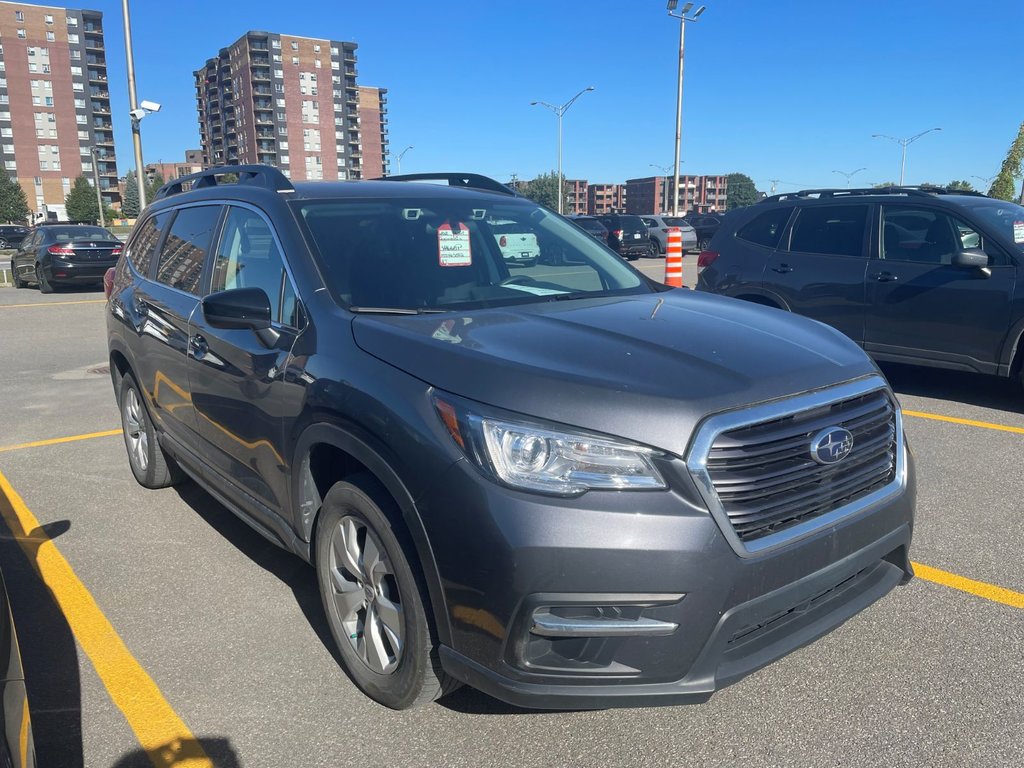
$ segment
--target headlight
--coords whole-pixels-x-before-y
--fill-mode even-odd
[[[517,488],[566,496],[576,495],[592,489],[635,490],[662,489],[667,486],[652,461],[660,452],[636,444],[580,433],[564,432],[536,425],[483,416],[461,409],[446,399],[435,398],[435,407],[453,439],[478,466],[505,484]]]

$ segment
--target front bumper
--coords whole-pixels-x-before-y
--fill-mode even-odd
[[[712,517],[701,507],[683,472],[673,479],[671,492],[589,493],[575,500],[550,499],[499,488],[462,460],[417,504],[430,536],[444,591],[451,642],[440,649],[443,666],[453,676],[508,703],[535,708],[595,708],[702,702],[719,689],[827,633],[912,576],[908,553],[912,535],[915,488],[909,456],[906,487],[898,496],[811,536],[758,557],[740,558],[730,547]],[[677,628],[669,633],[592,637],[551,637],[537,627],[536,616],[549,616],[551,607],[559,614],[637,617]]]

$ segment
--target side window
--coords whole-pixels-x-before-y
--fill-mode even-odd
[[[214,262],[211,290],[216,291],[255,287],[262,288],[270,299],[272,319],[287,325],[296,326],[294,290],[285,270],[282,256],[267,222],[259,215],[247,209],[230,206]]]
[[[164,211],[146,220],[141,226],[136,236],[130,241],[126,253],[127,258],[137,272],[143,276],[148,277],[153,256],[160,237],[170,218],[170,211]]]
[[[844,205],[830,206],[810,205],[800,209],[793,230],[790,243],[790,251],[814,254],[856,257],[862,256],[865,226],[867,219],[868,205]]]
[[[199,294],[203,264],[210,247],[213,235],[221,210],[220,206],[210,205],[180,209],[175,216],[160,254],[156,278],[160,282],[175,288],[195,295]]]
[[[646,227],[650,228],[657,228],[657,223],[654,219],[646,217],[640,217]]]
[[[736,233],[736,237],[751,243],[773,249],[778,246],[791,212],[791,208],[780,208],[764,212],[742,226]]]
[[[953,255],[964,248],[981,248],[981,236],[970,227],[955,221],[944,212],[923,208],[885,206],[883,212],[881,258],[893,261],[906,261],[942,265],[951,264]]]

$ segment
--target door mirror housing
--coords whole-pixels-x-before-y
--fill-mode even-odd
[[[266,292],[259,287],[231,289],[211,294],[202,300],[202,308],[207,323],[214,328],[227,329],[247,329],[258,331],[271,328],[271,305]]]
[[[987,254],[979,249],[970,249],[960,251],[954,254],[952,258],[952,265],[958,267],[967,269],[974,268],[987,268],[989,264],[989,258]]]

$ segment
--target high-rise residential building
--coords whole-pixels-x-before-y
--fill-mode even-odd
[[[588,199],[588,184],[587,180],[570,179],[564,179],[564,186],[566,197],[564,208],[565,215],[582,215],[587,213]]]
[[[389,174],[387,106],[387,89],[365,86],[358,86],[358,104],[362,154],[363,160],[363,178],[373,179]]]
[[[99,183],[104,202],[117,207],[120,203],[101,12],[14,2],[0,2],[0,161],[5,172],[22,186],[35,218],[64,219],[64,201],[76,177],[83,174],[93,183],[92,152],[96,154]]]
[[[723,175],[707,176],[680,175],[679,210],[681,214],[694,212],[701,213],[726,210],[727,176]],[[627,180],[628,198],[627,212],[638,214],[659,214],[671,211],[673,207],[673,177],[654,176]]]
[[[625,185],[619,184],[605,184],[589,183],[587,190],[587,213],[591,215],[600,215],[625,212],[627,195]]]
[[[206,62],[204,67],[194,72],[204,166],[255,163],[273,164],[294,180],[327,180],[363,178],[363,173],[355,43],[255,31],[250,31]]]

